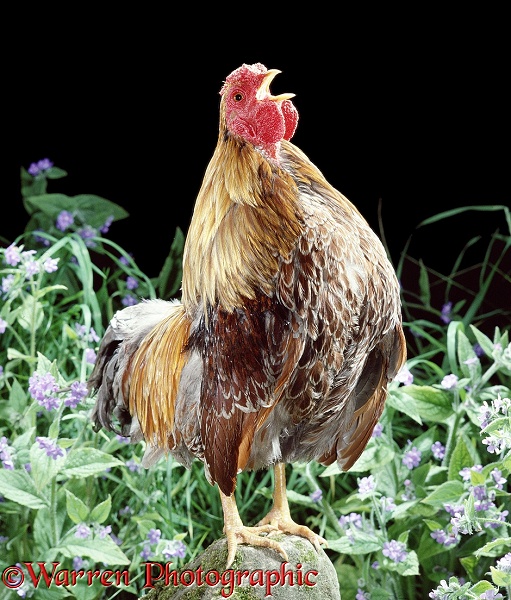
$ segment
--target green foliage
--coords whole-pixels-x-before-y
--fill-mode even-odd
[[[47,184],[67,174],[51,165],[34,176],[22,169],[22,198],[30,219],[26,229],[9,248],[0,249],[0,461],[0,572],[5,575],[1,586],[37,599],[107,598],[122,590],[122,598],[137,598],[143,591],[147,560],[181,567],[222,535],[223,518],[218,493],[206,482],[201,463],[195,462],[189,472],[169,457],[147,471],[139,465],[144,444],[128,444],[124,438],[92,428],[90,416],[94,400],[82,394],[76,402],[76,384],[84,383],[90,374],[97,344],[115,310],[142,298],[171,298],[179,291],[184,237],[179,229],[158,277],[150,280],[125,250],[106,237],[109,222],[129,216],[122,208],[98,196],[47,193]],[[511,347],[509,343],[509,293],[499,309],[493,287],[500,282],[509,289],[511,230],[508,208],[492,207],[495,214],[503,213],[510,234],[496,234],[475,271],[476,286],[469,287],[458,260],[447,277],[430,271],[424,263],[403,255],[398,269],[403,289],[403,308],[409,351],[407,366],[389,386],[389,397],[378,427],[359,460],[348,473],[341,473],[335,464],[326,468],[313,464],[288,466],[288,494],[294,519],[311,527],[328,540],[327,550],[338,571],[343,600],[410,598],[498,598],[497,591],[509,595],[511,583],[511,546],[508,480],[511,469]],[[242,473],[235,493],[242,519],[249,525],[260,519],[271,507],[272,472]],[[55,225],[63,210],[74,217],[64,231]],[[45,396],[37,396],[37,383],[44,379],[49,384]],[[433,227],[436,221],[456,216],[452,211],[421,225]],[[74,582],[68,578],[81,568],[86,575]],[[16,588],[21,573],[26,580]]]

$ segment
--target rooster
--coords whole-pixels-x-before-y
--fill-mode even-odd
[[[326,541],[306,526],[293,522],[286,496],[286,463],[315,461],[347,471],[362,453],[383,410],[388,385],[405,361],[406,347],[402,327],[399,284],[381,242],[352,203],[329,184],[315,165],[291,141],[299,116],[289,93],[271,95],[269,87],[278,72],[259,63],[239,67],[227,77],[221,89],[219,137],[196,201],[183,252],[182,300],[148,300],[116,312],[105,332],[88,385],[97,396],[92,416],[97,429],[119,430],[133,442],[146,441],[143,465],[147,468],[168,452],[188,469],[195,458],[203,462],[206,479],[219,488],[228,548],[227,567],[233,562],[238,544],[271,547],[287,559],[284,549],[270,536],[276,530],[308,538],[318,550]],[[234,493],[239,472],[274,468],[273,507],[255,527],[244,526],[237,508]]]

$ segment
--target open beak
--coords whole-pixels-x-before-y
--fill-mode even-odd
[[[271,69],[265,74],[261,85],[258,90],[256,95],[256,99],[259,100],[267,99],[275,101],[282,101],[290,99],[296,96],[292,93],[285,93],[274,96],[270,93],[269,88],[271,83],[277,74],[281,73],[281,71],[277,69]]]

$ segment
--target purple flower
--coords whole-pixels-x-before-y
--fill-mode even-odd
[[[412,469],[419,466],[421,459],[422,453],[414,445],[410,450],[406,452],[402,459],[402,463],[409,469]]]
[[[40,267],[39,263],[34,260],[26,260],[24,264],[25,268],[26,276],[26,278],[32,277],[40,272]]]
[[[65,406],[72,408],[76,408],[77,405],[87,396],[88,392],[87,385],[81,382],[76,381],[71,384],[71,389],[70,393],[64,401]]]
[[[124,443],[128,443],[130,442],[130,438],[128,437],[117,434],[116,433],[116,438],[119,442]]]
[[[370,597],[369,593],[364,591],[361,587],[357,588],[357,593],[355,597],[355,600],[368,600]]]
[[[8,325],[7,321],[0,317],[0,334],[3,334],[5,331]]]
[[[483,500],[487,498],[487,491],[484,485],[473,486],[472,491],[473,495],[476,500]]]
[[[441,313],[441,320],[446,324],[447,324],[452,320],[451,318],[452,306],[452,302],[447,302],[442,306]]]
[[[80,570],[83,566],[84,566],[85,562],[82,557],[77,556],[73,558],[73,569],[76,571]]]
[[[0,460],[3,466],[7,470],[14,470],[14,465],[11,453],[12,448],[9,446],[7,438],[4,435],[0,440]]]
[[[64,210],[58,214],[56,221],[56,228],[62,231],[64,231],[70,227],[74,222],[74,218],[73,214],[68,211]]]
[[[459,540],[455,535],[451,533],[447,533],[442,529],[436,529],[430,534],[433,539],[438,543],[443,545],[447,547],[457,544]]]
[[[504,598],[503,595],[494,588],[490,588],[478,596],[482,600],[500,600]]]
[[[407,558],[406,546],[404,543],[393,540],[384,543],[382,551],[383,555],[387,557],[391,560],[396,563],[402,562]]]
[[[389,512],[391,512],[396,509],[396,505],[393,499],[394,498],[383,496],[380,498],[380,502],[384,511]]]
[[[445,447],[440,441],[437,441],[431,446],[431,450],[433,455],[435,459],[442,460],[445,456]]]
[[[54,395],[59,389],[55,379],[50,373],[42,374],[35,372],[29,379],[29,392],[36,401],[47,410],[52,410],[58,408],[60,404],[60,400],[56,397]]]
[[[77,527],[75,534],[75,537],[82,539],[86,539],[90,538],[91,534],[91,529],[84,523],[80,523]]]
[[[507,481],[507,479],[503,477],[502,476],[502,472],[498,469],[496,468],[492,470],[490,474],[494,481],[497,488],[497,489],[502,490],[504,485]]]
[[[376,486],[376,483],[373,476],[369,475],[358,480],[358,492],[361,494],[367,494],[373,492]]]
[[[124,306],[131,306],[135,305],[139,302],[138,301],[133,295],[129,294],[127,294],[121,301]]]
[[[374,428],[372,433],[372,437],[381,437],[383,429],[383,425],[381,423],[377,423]]]
[[[84,241],[86,246],[90,248],[94,248],[97,244],[91,239],[97,236],[98,232],[97,230],[89,225],[85,225],[84,227],[80,228],[77,232]]]
[[[35,242],[36,242],[46,247],[49,247],[51,243],[50,242],[50,241],[41,235],[40,234],[44,232],[41,232],[33,231],[32,234]]]
[[[85,359],[88,364],[94,364],[96,360],[97,356],[95,351],[91,348],[87,348],[85,351]]]
[[[132,458],[125,462],[126,468],[127,466],[129,470],[133,472],[138,472],[140,469],[140,465]]]
[[[475,343],[473,347],[473,349],[477,357],[480,357],[484,355],[484,351],[480,344],[479,343]]]
[[[49,258],[44,261],[43,267],[44,269],[47,273],[51,273],[54,272],[58,270],[58,262],[60,258],[55,259],[51,258]]]
[[[37,162],[37,167],[42,171],[44,171],[50,169],[54,164],[51,160],[47,158],[43,158]]]
[[[99,230],[102,234],[106,234],[109,230],[110,226],[114,220],[114,216],[109,216],[106,220],[104,224],[99,228]]]
[[[111,534],[111,526],[109,525],[107,526],[102,526],[98,528],[97,532],[98,538],[102,539],[106,538],[107,535]]]
[[[121,516],[128,515],[132,515],[133,513],[133,509],[131,509],[127,504],[124,508],[119,510],[118,513]]]
[[[29,174],[33,176],[33,177],[37,176],[40,172],[40,170],[37,164],[35,163],[31,163],[27,170]]]
[[[450,374],[445,376],[442,380],[441,384],[444,389],[452,389],[456,387],[459,377],[454,374]]]
[[[511,573],[511,552],[503,556],[501,559],[497,560],[496,565],[497,569],[506,573]]]
[[[147,538],[151,545],[152,544],[156,544],[160,541],[161,535],[161,531],[158,529],[151,528],[153,529],[150,529],[147,535]]]
[[[165,548],[162,550],[162,554],[166,560],[172,557],[184,558],[186,553],[186,546],[182,541],[174,540],[167,544]]]
[[[450,515],[453,516],[456,514],[464,515],[464,506],[462,505],[453,505],[449,503],[445,503],[444,506],[445,511]]]
[[[404,365],[400,370],[395,377],[395,380],[406,385],[411,385],[413,382],[414,378],[412,373],[411,373],[406,365]]]
[[[154,555],[149,545],[145,545],[140,553],[140,556],[145,560],[146,560],[152,556]]]
[[[4,293],[8,293],[12,287],[14,283],[14,274],[10,274],[3,278],[2,277],[2,282],[1,286],[3,294]]]
[[[52,439],[45,437],[36,437],[36,441],[38,444],[40,449],[42,449],[46,452],[47,456],[55,460],[60,456],[65,456],[64,450],[57,445]]]
[[[349,528],[350,524],[351,525],[358,529],[362,529],[362,516],[358,513],[353,512],[347,515],[342,515],[338,520],[339,525],[344,529]]]
[[[21,262],[21,249],[13,244],[12,244],[5,249],[4,258],[5,263],[11,266],[15,266]]]
[[[128,290],[132,290],[136,289],[139,285],[138,281],[133,277],[132,276],[128,276],[126,280],[126,286]]]
[[[321,489],[317,489],[309,495],[310,499],[314,502],[318,503],[321,501],[322,497],[322,491]]]

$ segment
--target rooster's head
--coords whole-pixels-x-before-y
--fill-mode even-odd
[[[285,93],[274,96],[270,93],[269,87],[271,82],[280,71],[275,69],[268,70],[261,62],[251,65],[244,64],[228,76],[220,92],[222,99],[221,110],[225,126],[230,133],[238,136],[262,149],[275,158],[277,145],[283,139],[288,140],[293,136],[298,122],[298,114],[290,99],[295,95],[290,93]]]

